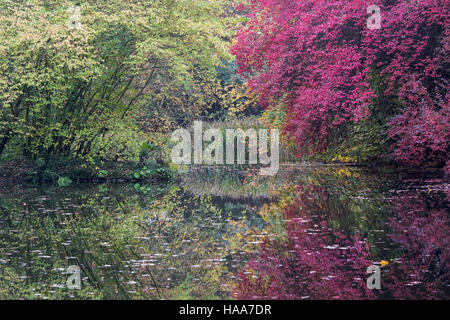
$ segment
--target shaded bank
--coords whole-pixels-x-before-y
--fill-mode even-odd
[[[65,186],[73,182],[78,183],[133,183],[144,182],[148,183],[167,182],[172,178],[172,170],[167,166],[155,162],[147,163],[123,162],[115,162],[103,163],[98,165],[82,161],[73,160],[62,163],[55,163],[49,166],[40,166],[38,161],[17,160],[15,161],[0,162],[0,187],[28,186],[36,184],[57,184],[61,186]]]

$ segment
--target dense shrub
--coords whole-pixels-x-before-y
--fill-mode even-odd
[[[243,7],[249,18],[247,27],[241,30],[232,51],[236,57],[242,73],[246,75],[252,88],[260,97],[263,104],[269,108],[277,108],[281,105],[286,106],[286,131],[299,145],[302,154],[321,152],[335,142],[335,137],[347,137],[351,123],[364,121],[375,114],[380,126],[386,125],[394,114],[404,114],[391,123],[394,127],[391,136],[396,139],[395,157],[406,150],[411,155],[399,160],[412,165],[421,164],[425,161],[441,162],[443,145],[439,141],[444,140],[449,128],[448,121],[441,121],[440,135],[434,134],[424,137],[418,148],[428,148],[427,155],[418,161],[411,161],[416,147],[403,131],[412,123],[405,119],[415,113],[423,114],[415,121],[426,121],[434,113],[445,119],[447,111],[443,110],[448,102],[447,90],[449,35],[449,2],[440,0],[409,1],[403,0],[381,0],[376,2],[365,0],[251,0]],[[381,29],[368,28],[368,8],[375,4],[381,8]],[[425,116],[423,108],[429,110],[430,114]],[[396,132],[395,125],[403,126]],[[437,103],[442,96],[444,104]]]
[[[394,156],[400,162],[407,165],[410,164],[417,166],[427,163],[443,166],[448,158],[448,153],[450,149],[450,134],[449,125],[450,107],[447,103],[439,110],[433,110],[427,104],[416,107],[409,107],[400,115],[396,117],[390,122],[391,128],[388,132],[391,138],[395,140]]]
[[[141,116],[142,104],[151,103],[155,95],[159,94],[172,101],[180,91],[158,92],[169,87],[184,88],[194,81],[211,77],[221,60],[229,56],[226,38],[229,32],[221,18],[226,9],[226,2],[214,0],[188,1],[183,0],[167,1],[143,1],[115,0],[99,2],[79,1],[77,7],[73,8],[73,0],[55,1],[32,0],[22,1],[5,0],[0,3],[0,156],[8,145],[20,146],[24,158],[33,159],[55,155],[65,157],[84,158],[101,157],[116,161],[118,157],[134,161],[139,152],[141,142],[146,140],[135,120]],[[152,104],[146,108],[159,109]]]

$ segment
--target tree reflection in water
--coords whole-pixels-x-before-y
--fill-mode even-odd
[[[0,299],[223,299],[227,298],[308,299],[442,299],[449,299],[449,257],[448,184],[439,176],[423,177],[402,172],[344,167],[309,167],[285,169],[276,177],[266,178],[249,171],[197,171],[177,185],[155,186],[147,193],[138,192],[133,186],[72,186],[67,189],[0,191]],[[390,263],[381,269],[381,290],[368,290],[366,286],[367,268],[384,260]],[[65,286],[68,275],[65,271],[70,264],[80,266],[82,275],[82,290],[69,290]]]
[[[296,187],[296,195],[269,210],[281,213],[286,236],[273,239],[267,238],[261,245],[258,252],[240,273],[234,297],[241,299],[444,299],[449,297],[449,240],[448,203],[442,193],[432,197],[415,192],[393,197],[388,201],[383,201],[379,203],[385,213],[380,222],[379,215],[370,211],[374,209],[372,205],[363,210],[357,209],[353,200],[335,196],[322,186],[307,184]],[[366,285],[366,268],[384,258],[389,260],[389,265],[382,267],[382,290],[369,290]],[[345,228],[347,220],[358,220],[366,222],[351,230]],[[366,218],[360,216],[360,212],[366,212]]]

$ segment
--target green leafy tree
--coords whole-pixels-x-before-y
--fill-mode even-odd
[[[208,0],[141,1],[115,0],[105,2],[91,1],[81,1],[77,4],[70,1],[52,1],[34,0],[20,1],[4,0],[0,5],[0,155],[9,143],[19,148],[26,158],[57,156],[85,158],[99,157],[116,160],[119,155],[129,159],[137,156],[140,144],[135,142],[146,138],[135,122],[146,96],[153,95],[158,82],[168,85],[188,86],[197,77],[207,77],[215,73],[215,66],[228,57],[228,41],[230,32],[226,1]]]

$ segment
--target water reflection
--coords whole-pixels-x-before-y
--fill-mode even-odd
[[[112,189],[93,188],[67,191],[57,190],[46,192],[29,192],[11,197],[3,196],[0,202],[1,211],[0,220],[0,298],[49,299],[85,298],[108,299],[164,299],[229,298],[234,277],[232,271],[243,267],[243,258],[240,242],[233,240],[245,224],[254,227],[262,226],[261,221],[251,207],[245,209],[239,208],[239,218],[232,214],[235,207],[230,204],[223,209],[215,205],[210,196],[200,197],[188,195],[181,187],[166,188],[160,195],[152,196],[137,194],[132,189],[117,187]],[[66,285],[67,275],[66,270],[69,265],[80,266],[83,277],[81,290],[67,290]]]
[[[222,299],[233,298],[304,299],[449,298],[449,264],[448,183],[435,173],[423,175],[392,171],[342,167],[307,167],[284,168],[277,177],[260,177],[255,170],[240,170],[209,168],[195,168],[183,174],[174,186],[147,186],[145,194],[129,186],[91,186],[37,190],[0,190],[0,299]],[[367,267],[382,260],[388,261],[389,265],[382,268],[382,290],[372,291],[366,288]],[[67,269],[70,265],[81,266],[82,284],[80,291],[66,289]]]
[[[390,298],[405,298],[422,299],[449,298],[450,288],[450,241],[448,211],[448,202],[444,194],[437,195],[432,198],[423,194],[414,194],[408,193],[393,200],[396,215],[388,221],[390,232],[388,237],[398,245],[400,252],[396,257],[389,276],[386,281],[385,295]]]
[[[450,281],[448,201],[447,185],[441,185],[437,179],[434,193],[429,185],[428,192],[423,192],[420,187],[391,189],[383,194],[383,187],[376,190],[371,185],[369,194],[350,196],[355,190],[336,192],[336,188],[341,188],[345,183],[334,184],[329,178],[327,182],[320,179],[297,185],[287,193],[283,192],[284,201],[267,208],[263,214],[278,218],[279,223],[273,225],[280,236],[280,225],[284,228],[284,235],[265,240],[260,248],[241,272],[234,296],[240,299],[432,299],[449,299]],[[369,265],[378,264],[382,260],[389,260],[389,265],[382,267],[382,290],[368,290],[366,283],[366,270]],[[367,190],[366,182],[361,178],[361,189]]]

